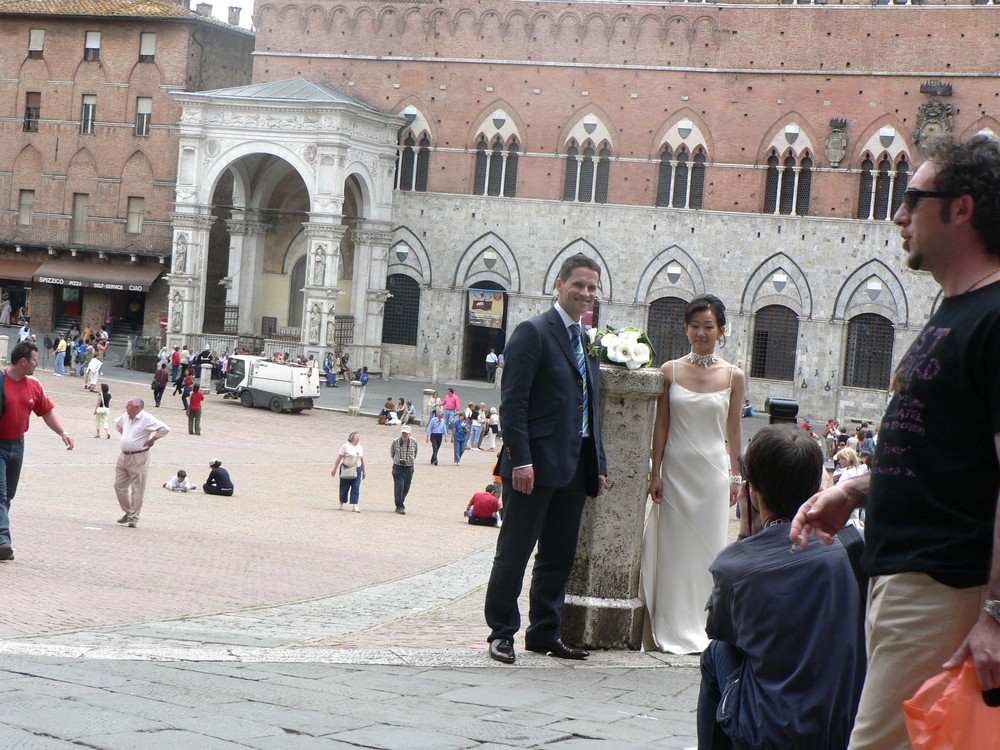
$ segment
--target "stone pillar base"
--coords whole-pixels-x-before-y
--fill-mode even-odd
[[[348,411],[349,416],[359,416],[360,414],[363,398],[363,388],[360,381],[351,381],[350,386],[351,390]]]
[[[638,650],[641,644],[644,612],[644,608],[639,598],[621,599],[602,599],[591,597],[567,595],[562,610],[562,633],[573,633],[573,644],[595,649]]]

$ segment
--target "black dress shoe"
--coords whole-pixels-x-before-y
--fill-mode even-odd
[[[508,638],[498,638],[490,642],[489,651],[489,656],[493,659],[506,664],[513,664],[515,660],[514,643],[512,639]]]
[[[581,660],[586,659],[590,655],[587,650],[567,645],[559,638],[558,638],[546,644],[534,644],[530,645],[526,644],[526,649],[533,652],[542,653],[548,653],[555,657],[564,659]]]

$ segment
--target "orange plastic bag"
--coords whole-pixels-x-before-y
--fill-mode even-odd
[[[967,660],[962,667],[943,672],[927,680],[912,698],[904,702],[907,729],[914,750],[988,750],[1000,747],[1000,708],[991,708],[984,704],[973,661]]]

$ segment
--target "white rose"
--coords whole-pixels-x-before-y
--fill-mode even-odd
[[[637,343],[632,346],[633,355],[627,364],[629,369],[637,369],[644,366],[649,362],[651,355],[651,351],[648,345],[641,343]]]
[[[586,330],[586,333],[589,339],[590,345],[594,345],[597,335],[599,329],[592,327]]]
[[[620,331],[618,336],[619,340],[631,344],[637,343],[640,335],[638,331],[630,330]]]

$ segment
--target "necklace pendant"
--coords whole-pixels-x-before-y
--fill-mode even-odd
[[[693,364],[707,368],[719,359],[718,355],[714,351],[708,354],[700,355],[692,351],[687,356],[688,361]]]

